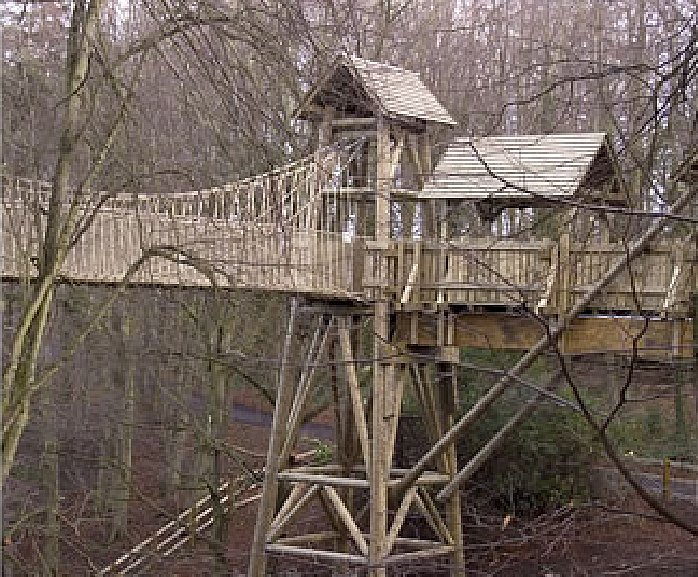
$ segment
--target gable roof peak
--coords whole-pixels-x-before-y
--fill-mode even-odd
[[[395,66],[350,55],[340,55],[335,60],[329,72],[316,86],[311,89],[298,110],[301,115],[314,104],[330,102],[340,105],[345,104],[353,106],[359,104],[372,109],[377,107],[381,113],[390,118],[401,119],[417,119],[431,124],[453,126],[457,124],[431,91],[423,83],[418,73]],[[342,83],[341,69],[346,69],[364,96],[364,102],[358,102],[357,93],[351,94],[348,87]]]

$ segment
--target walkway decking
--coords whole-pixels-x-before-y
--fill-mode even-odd
[[[444,242],[400,239],[375,241],[346,232],[327,232],[333,225],[322,219],[316,205],[327,201],[329,176],[320,187],[301,182],[301,175],[313,171],[304,165],[294,173],[296,188],[282,186],[289,173],[246,181],[233,187],[163,197],[122,195],[106,201],[77,240],[62,271],[66,281],[115,284],[123,280],[130,266],[149,251],[154,254],[130,278],[131,283],[169,286],[239,288],[300,293],[323,299],[363,301],[390,300],[405,308],[418,307],[426,303],[460,305],[474,310],[480,307],[526,307],[542,314],[558,314],[574,305],[595,281],[627,252],[624,244],[594,243],[562,245],[551,240],[525,241],[474,239]],[[663,242],[656,242],[591,302],[590,311],[636,312],[675,318],[686,318],[696,253],[692,244]],[[4,279],[33,277],[46,215],[35,207],[46,204],[46,185],[15,180],[4,187],[2,223],[1,272]],[[273,189],[286,190],[284,202],[275,204],[270,199]],[[88,212],[79,210],[78,218],[87,218]],[[315,171],[310,178],[321,180]]]
[[[149,210],[110,207],[101,210],[73,248],[62,272],[66,279],[74,282],[120,283],[130,266],[148,250],[157,249],[170,256],[153,256],[131,278],[132,283],[193,287],[216,286],[302,293],[328,299],[374,300],[387,298],[402,304],[447,303],[471,306],[516,306],[523,303],[543,313],[569,307],[615,262],[625,254],[625,245],[604,243],[572,244],[568,255],[560,255],[560,245],[549,240],[523,242],[483,240],[444,242],[409,240],[374,241],[350,235],[205,216],[175,215]],[[694,258],[693,250],[679,251],[676,244],[657,242],[639,258],[593,302],[592,309],[604,311],[652,311],[657,315],[686,316],[690,276]],[[38,255],[40,225],[25,204],[16,201],[3,203],[2,234],[2,277],[22,278],[37,272],[31,260]]]

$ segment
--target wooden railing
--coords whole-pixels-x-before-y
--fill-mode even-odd
[[[151,255],[131,278],[132,283],[186,286],[216,286],[305,293],[325,298],[373,301],[387,299],[405,305],[449,303],[478,307],[524,306],[541,314],[560,314],[578,302],[594,282],[626,253],[626,245],[594,242],[582,244],[548,240],[526,241],[475,239],[442,242],[400,239],[376,241],[345,233],[319,229],[334,226],[319,216],[323,195],[336,178],[327,173],[320,185],[298,186],[302,179],[296,172],[311,171],[312,163],[293,165],[291,171],[250,179],[226,189],[159,197],[117,196],[104,203],[72,247],[61,274],[73,281],[113,283],[121,281],[129,267],[145,254]],[[687,302],[694,275],[695,248],[689,243],[663,241],[654,243],[595,298],[588,308],[598,311],[648,312],[679,317],[687,315]],[[4,187],[2,223],[2,277],[27,278],[33,277],[46,220],[47,185],[30,181],[14,181]],[[286,190],[285,202],[272,201],[274,186]],[[88,218],[94,203],[78,209],[78,219]]]
[[[364,268],[353,264],[355,249],[344,234],[320,230],[330,224],[320,211],[329,191],[339,191],[342,167],[353,153],[350,145],[344,148],[330,147],[308,158],[264,174],[215,189],[163,195],[84,193],[76,204],[76,238],[61,272],[69,280],[111,283],[121,281],[129,268],[146,254],[153,253],[131,278],[131,282],[169,285],[238,287],[315,293],[341,298],[357,297],[354,272]],[[36,274],[51,188],[48,182],[3,178],[2,201],[2,276],[6,278],[30,278]],[[72,197],[60,208],[67,214]]]
[[[364,277],[367,296],[372,300],[386,298],[405,305],[420,303],[447,303],[474,306],[524,306],[538,313],[560,314],[578,302],[589,289],[611,266],[626,254],[626,245],[604,243],[570,244],[569,248],[550,240],[520,242],[507,240],[490,241],[480,239],[464,242],[394,241],[368,242]],[[591,311],[618,312],[635,312],[681,316],[686,315],[696,250],[679,251],[675,242],[663,241],[654,243],[593,300],[589,307]]]
[[[128,192],[115,193],[83,190],[79,202],[79,215],[86,215],[98,205],[102,212],[116,211],[146,215],[161,215],[234,222],[244,221],[262,224],[283,224],[298,229],[312,228],[315,216],[312,209],[323,194],[338,186],[337,173],[351,150],[330,146],[309,157],[277,168],[272,171],[222,186],[203,190],[161,194],[135,194]],[[2,200],[4,206],[15,205],[31,206],[35,212],[47,208],[51,193],[51,182],[2,176]],[[66,205],[72,202],[74,191],[70,190]]]
[[[62,271],[63,276],[74,281],[113,283],[121,281],[129,267],[147,251],[157,248],[161,256],[150,257],[130,279],[134,283],[165,285],[234,287],[325,294],[339,298],[355,297],[359,291],[354,285],[354,261],[356,254],[353,243],[342,234],[298,229],[271,224],[156,214],[141,214],[124,210],[101,210],[70,252]],[[36,275],[35,260],[38,255],[39,239],[46,220],[43,215],[29,215],[22,206],[5,206],[3,217],[2,276],[20,278]]]

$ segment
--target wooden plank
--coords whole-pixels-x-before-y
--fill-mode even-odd
[[[385,550],[386,554],[389,554],[394,545],[407,514],[417,492],[417,486],[413,486],[404,493],[401,503],[393,519],[393,521],[385,543]]]
[[[346,563],[354,565],[366,565],[368,562],[365,557],[351,554],[334,552],[317,549],[312,549],[275,543],[266,545],[265,550],[266,552],[278,554],[285,554],[295,556],[306,557],[317,560],[340,563]]]
[[[338,319],[340,345],[340,349],[345,367],[350,393],[355,424],[359,437],[362,449],[363,458],[366,470],[370,472],[370,457],[371,451],[368,434],[367,424],[363,406],[363,401],[357,378],[352,347],[350,329],[349,330],[351,320],[345,317]]]
[[[363,555],[368,556],[369,551],[367,543],[353,519],[350,513],[337,493],[331,486],[325,486],[323,490],[331,502],[340,518],[346,527],[355,543]]]

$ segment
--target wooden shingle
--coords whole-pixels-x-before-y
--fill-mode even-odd
[[[350,115],[363,116],[372,116],[376,109],[386,117],[401,120],[417,120],[433,124],[452,126],[457,124],[433,94],[424,84],[417,73],[397,67],[352,56],[339,56],[330,71],[308,94],[298,109],[297,116],[304,117],[311,115],[314,107],[331,106]]]
[[[612,153],[604,133],[567,134],[483,137],[475,139],[457,138],[446,150],[420,195],[424,199],[492,200],[509,206],[537,204],[548,200],[588,194],[597,197],[602,190],[608,198],[617,196]]]

